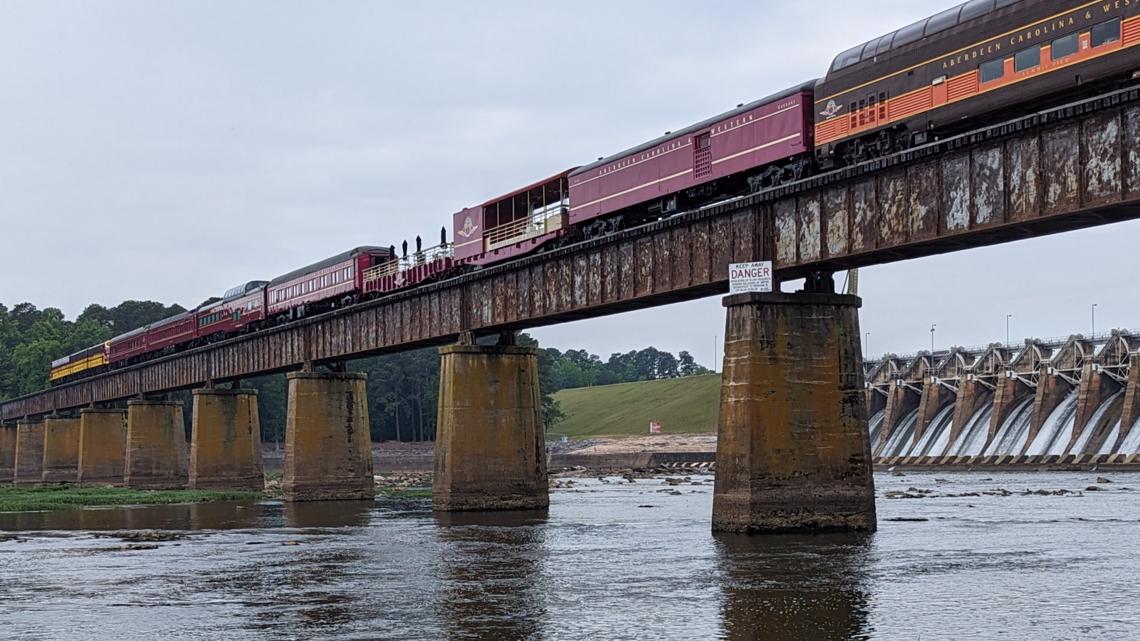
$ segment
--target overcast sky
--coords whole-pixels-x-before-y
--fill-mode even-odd
[[[822,74],[837,52],[942,9],[947,0],[857,0],[814,3],[581,0],[573,3],[495,2],[65,2],[0,0],[0,302],[60,307],[71,318],[92,301],[112,306],[126,299],[150,299],[190,306],[244,281],[274,276],[360,244],[395,245],[418,234],[433,241],[452,212],[568,167],[584,163]],[[862,324],[874,353],[928,348],[932,322],[939,346],[1004,340],[1006,314],[1013,314],[1012,337],[1061,335],[1090,330],[1090,304],[1098,303],[1097,328],[1140,325],[1138,225],[1132,223],[864,270]],[[691,303],[537,330],[540,341],[561,348],[585,348],[603,355],[653,345],[676,352],[686,348],[708,365],[725,319],[718,297]]]

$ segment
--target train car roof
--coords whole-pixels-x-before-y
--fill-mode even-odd
[[[359,256],[360,254],[374,252],[381,252],[385,255],[390,256],[388,248],[373,246],[360,246],[299,269],[290,272],[274,279],[268,283],[268,286],[274,286],[284,282],[298,278],[309,273],[323,269]]]
[[[763,105],[806,91],[812,92],[818,80],[809,81],[743,105],[692,125],[680,130],[671,132],[655,139],[606,157],[573,171],[570,175],[574,176],[625,157],[657,146],[667,141],[701,130],[721,121],[752,110]]]
[[[114,342],[138,335],[152,329],[163,327],[193,315],[196,310],[188,310],[154,322],[116,336],[112,338],[109,342]]]
[[[562,178],[567,177],[576,171],[578,167],[573,167],[510,192],[488,200],[477,206],[481,207],[485,207],[495,203],[500,202],[550,183]]]
[[[971,0],[869,41],[838,54],[829,69],[829,74],[840,71],[863,61],[869,60],[951,28],[970,20],[982,17],[999,9],[1021,2],[1023,0]]]
[[[260,280],[254,280],[230,289],[225,292],[220,300],[225,301],[241,297],[249,293],[267,286],[270,281]]]

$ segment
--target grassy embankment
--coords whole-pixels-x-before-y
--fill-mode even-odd
[[[567,418],[550,429],[552,433],[569,435],[572,440],[600,436],[647,435],[650,421],[656,420],[662,423],[662,434],[712,433],[717,429],[721,376],[714,374],[702,376],[562,390],[554,395]]]
[[[77,509],[89,506],[112,506],[187,503],[232,500],[258,500],[264,495],[259,492],[186,490],[167,490],[151,491],[104,487],[86,487],[82,488],[45,486],[41,487],[0,487],[0,512],[43,511]]]

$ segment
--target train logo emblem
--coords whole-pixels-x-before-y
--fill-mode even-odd
[[[465,239],[470,238],[478,230],[478,226],[474,224],[471,216],[466,216],[463,225],[462,229],[458,230],[457,234]]]
[[[841,105],[837,104],[835,100],[829,100],[829,101],[825,109],[819,114],[825,118],[831,118],[837,115],[842,109]]]

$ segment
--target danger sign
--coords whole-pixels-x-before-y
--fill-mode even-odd
[[[769,293],[773,291],[773,266],[772,261],[761,261],[748,263],[737,263],[729,265],[730,286],[730,294],[746,293],[751,292]]]

